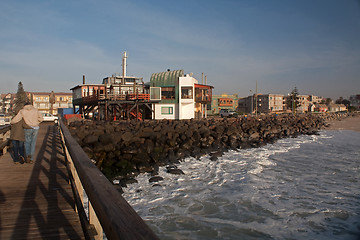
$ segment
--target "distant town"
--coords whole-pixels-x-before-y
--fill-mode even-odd
[[[116,74],[105,78],[98,84],[87,84],[84,75],[81,84],[74,86],[69,86],[71,92],[25,92],[27,97],[40,112],[56,115],[73,114],[79,114],[83,117],[108,120],[129,119],[199,119],[217,115],[224,117],[228,116],[247,115],[315,112],[339,112],[360,109],[360,94],[351,95],[348,99],[340,98],[335,100],[318,96],[303,94],[299,94],[296,86],[289,95],[285,95],[273,93],[264,94],[255,92],[248,96],[238,96],[238,94],[226,94],[216,95],[212,94],[214,87],[206,83],[206,76],[199,80],[195,79],[191,74],[185,74],[183,70],[168,70],[164,72],[153,73],[149,82],[144,82],[142,78],[127,76],[126,71],[126,65],[127,56],[125,51],[123,56],[122,75]],[[17,93],[2,93],[0,99],[0,114],[5,115],[13,115]]]

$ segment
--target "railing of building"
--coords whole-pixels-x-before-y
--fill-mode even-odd
[[[120,101],[131,100],[135,100],[150,101],[150,94],[141,94],[137,93],[133,94],[110,94],[110,93],[106,95],[104,94],[95,94],[88,96],[82,98],[83,102],[83,103],[87,103],[101,100]]]
[[[10,125],[2,125],[4,126],[0,126],[0,152],[1,154],[5,154],[7,152],[9,144],[10,130],[11,129]]]
[[[203,85],[195,84],[195,101],[197,102],[210,103],[212,98],[212,91],[211,86],[207,86]]]
[[[125,200],[120,193],[91,161],[86,154],[75,140],[70,134],[69,131],[62,121],[59,121],[63,145],[65,151],[71,183],[75,199],[76,205],[85,235],[86,239],[103,239],[103,231],[108,239],[159,239],[129,204]],[[85,212],[84,207],[88,205],[88,217]],[[87,201],[84,197],[84,191],[87,196]]]

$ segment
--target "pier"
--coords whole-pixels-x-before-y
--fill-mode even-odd
[[[14,164],[11,154],[7,151],[9,127],[1,127],[0,132],[1,139],[0,144],[3,154],[0,158],[0,239],[103,239],[104,233],[108,239],[159,239],[122,197],[112,184],[105,178],[77,144],[61,121],[58,126],[51,123],[41,123],[38,135],[34,163]]]

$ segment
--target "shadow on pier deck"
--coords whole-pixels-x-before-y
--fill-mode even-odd
[[[40,128],[37,141],[35,159],[34,164],[14,164],[11,154],[9,152],[0,157],[0,239],[85,239],[78,214],[74,211],[75,205],[71,186],[69,180],[64,153],[62,147],[58,126],[52,124],[44,123]]]

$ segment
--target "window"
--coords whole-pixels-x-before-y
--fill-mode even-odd
[[[161,100],[161,88],[159,87],[150,87],[150,99],[153,100]]]
[[[193,97],[193,88],[191,87],[182,87],[181,90],[181,98],[184,99],[192,99]]]
[[[173,107],[161,107],[161,114],[173,114]]]
[[[161,98],[164,99],[175,99],[175,87],[162,87],[161,90]]]
[[[221,106],[232,106],[233,104],[233,100],[228,98],[222,98],[218,99],[218,105]]]

